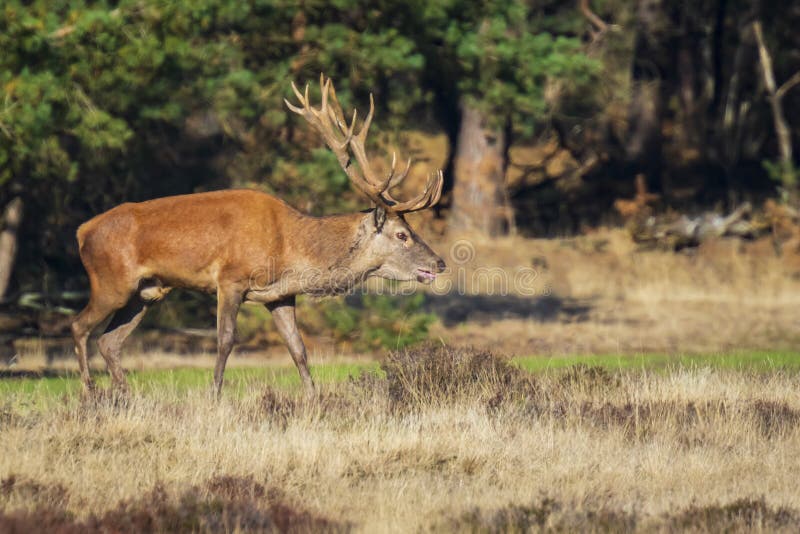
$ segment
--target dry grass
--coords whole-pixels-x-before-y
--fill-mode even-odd
[[[526,239],[515,237],[489,240],[467,235],[436,246],[451,253],[444,255],[454,272],[440,283],[457,287],[458,272],[465,282],[466,296],[454,291],[432,298],[433,308],[445,319],[433,334],[451,343],[487,346],[512,354],[547,354],[659,352],[722,352],[732,350],[794,350],[800,341],[800,275],[785,258],[777,255],[768,238],[753,242],[723,240],[704,243],[698,250],[681,253],[637,250],[627,234],[620,230],[605,230],[585,236],[566,239]],[[498,280],[474,274],[499,267],[513,283],[512,274],[526,267],[537,273],[528,286],[534,295],[524,295],[514,283],[508,284],[505,296]],[[451,252],[467,243],[470,248],[469,261],[459,263]]]
[[[525,531],[547,528],[559,530],[797,530],[800,526],[800,496],[796,476],[800,469],[800,375],[780,373],[754,374],[704,369],[614,374],[581,366],[560,374],[529,376],[484,352],[429,348],[396,354],[385,363],[387,379],[371,376],[326,387],[317,401],[309,402],[284,391],[252,389],[243,399],[224,398],[218,405],[199,390],[180,395],[167,388],[123,402],[76,403],[73,399],[43,410],[28,408],[24,399],[9,399],[0,411],[0,531],[24,531],[34,524],[61,532],[163,530],[399,531],[438,530]]]
[[[139,351],[134,343],[132,347],[124,346],[122,362],[127,371],[166,370],[184,368],[213,369],[217,358],[216,353],[181,354],[154,350]],[[64,340],[64,350],[54,359],[48,360],[47,355],[33,343],[21,346],[19,362],[11,369],[15,371],[29,370],[33,371],[78,372],[78,366],[71,340]],[[285,345],[281,344],[253,353],[241,353],[235,350],[229,361],[232,367],[265,369],[273,368],[277,369],[292,365],[292,361]],[[332,365],[361,363],[375,361],[372,356],[334,354],[332,347],[316,347],[308,351],[312,365]],[[90,368],[104,374],[107,370],[104,360],[96,352],[95,347],[90,347],[94,352],[89,360]]]

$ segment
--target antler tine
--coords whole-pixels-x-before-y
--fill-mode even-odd
[[[317,116],[314,109],[311,108],[308,96],[309,89],[309,85],[306,83],[304,94],[300,92],[295,83],[291,82],[292,89],[295,95],[302,107],[292,105],[288,100],[284,98],[284,101],[290,110],[304,117],[310,121],[312,118]]]
[[[338,100],[336,93],[335,86],[331,82],[330,89],[330,97],[331,105],[328,111],[329,114],[335,122],[339,124],[344,124],[345,120],[341,105]]]
[[[437,174],[438,184],[437,193],[431,205],[432,206],[437,204],[441,198],[441,195],[443,191],[443,184],[444,180],[443,176],[443,172],[440,168]]]
[[[426,190],[422,200],[416,205],[411,208],[411,211],[426,209],[435,204],[438,200],[438,196],[440,192],[440,188],[439,171],[431,175],[428,182],[429,186]]]
[[[328,102],[328,95],[331,82],[329,77],[326,82],[324,79],[324,76],[321,72],[320,79],[321,105],[319,110],[319,114],[324,117],[327,116]]]
[[[353,153],[358,163],[361,168],[364,179],[376,192],[379,195],[386,190],[386,184],[377,181],[371,168],[365,147],[366,139],[371,122],[374,115],[374,102],[373,95],[370,93],[370,109],[358,133],[354,135],[350,142]]]
[[[353,109],[353,117],[351,123],[345,129],[346,123],[342,124],[337,121],[337,123],[345,135],[345,139],[342,143],[342,148],[343,148],[350,144],[354,131],[356,123],[357,115],[357,109]]]
[[[410,170],[412,163],[412,158],[408,158],[405,170],[401,173],[395,177],[393,177],[395,170],[395,166],[394,155],[393,157],[392,168],[389,179],[387,190],[400,184],[407,176]]]
[[[432,194],[425,208],[431,207],[437,204],[440,200],[443,188],[443,172],[440,168],[435,174],[436,185],[435,189],[435,193]]]
[[[291,84],[292,89],[296,96],[298,100],[303,106],[302,108],[294,105],[289,102],[288,99],[284,98],[284,101],[289,109],[294,112],[298,114],[303,115],[305,110],[307,107],[307,103],[303,101],[302,93],[298,89],[293,80]]]
[[[443,183],[443,172],[440,170],[431,175],[422,194],[410,200],[403,202],[397,202],[391,206],[391,211],[402,212],[410,212],[417,211],[428,208],[436,204],[440,199]]]
[[[370,93],[370,108],[368,113],[365,119],[361,129],[357,135],[358,138],[361,143],[364,143],[374,115],[374,100],[373,95],[374,94]]]
[[[288,108],[295,113],[299,114],[303,114],[303,109],[295,106],[288,101],[288,99],[284,98],[284,101]]]
[[[426,202],[427,198],[431,191],[432,185],[432,180],[429,179],[423,192],[416,197],[404,202],[399,202],[393,199],[391,199],[394,203],[391,207],[391,211],[402,212],[409,212],[414,211],[417,209],[422,209],[419,207]]]
[[[391,186],[395,171],[396,171],[396,153],[394,150],[392,153],[392,159],[389,174],[386,180],[387,186],[388,190]]]
[[[428,208],[433,206],[437,204],[440,200],[443,187],[443,173],[441,169],[435,173],[436,184],[435,191],[430,197],[424,208]]]
[[[388,180],[378,180],[369,162],[365,147],[366,138],[374,115],[374,99],[372,94],[370,94],[370,109],[365,119],[359,132],[353,136],[350,142],[350,146],[355,157],[361,169],[365,181],[379,195],[387,189],[388,185]]]
[[[344,116],[341,105],[338,100],[332,80],[328,77],[329,89],[328,93],[330,104],[327,109],[327,114],[330,119],[344,136],[344,140],[340,144],[342,149],[346,148],[353,136],[355,128],[357,116],[357,109],[353,109],[353,117],[349,124],[347,122]]]
[[[300,102],[301,104],[306,105],[306,101],[304,100],[303,95],[299,90],[294,82],[292,80],[291,85],[293,91]]]

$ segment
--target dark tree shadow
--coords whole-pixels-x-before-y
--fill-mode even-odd
[[[0,369],[0,379],[32,379],[55,378],[79,378],[80,376],[78,372],[74,370],[45,368],[40,370],[12,369]],[[90,372],[94,376],[102,376],[106,371],[93,371]]]
[[[583,322],[588,320],[592,306],[589,301],[553,296],[525,297],[510,295],[468,295],[448,294],[444,295],[426,295],[425,310],[437,315],[447,327],[466,322],[478,322],[487,323],[495,320],[512,318],[529,319],[544,322],[562,321],[567,322]]]

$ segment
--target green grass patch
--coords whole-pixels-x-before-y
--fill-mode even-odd
[[[0,379],[0,402],[26,397],[31,400],[48,398],[55,399],[65,396],[76,396],[80,393],[82,386],[77,372],[65,372],[57,376],[45,375],[8,378]],[[129,372],[127,376],[133,392],[147,393],[157,390],[169,389],[177,393],[195,389],[210,388],[213,380],[213,369],[185,367],[185,368],[143,370]],[[290,389],[299,388],[301,383],[295,366],[267,366],[263,367],[229,368],[225,374],[225,393],[229,395],[241,395],[248,390],[261,385]],[[312,375],[317,383],[321,384],[342,381],[366,371],[377,372],[380,366],[377,362],[368,363],[322,364],[311,367]],[[106,372],[95,373],[95,380],[100,387],[108,387],[110,381]]]
[[[800,353],[794,352],[762,351],[758,352],[746,351],[735,351],[731,353],[683,355],[651,353],[626,355],[613,354],[603,355],[575,355],[554,357],[530,356],[513,358],[513,361],[523,369],[533,372],[542,372],[560,369],[580,364],[600,367],[610,370],[635,370],[664,371],[679,368],[708,368],[756,371],[800,370]]]
[[[686,355],[652,354],[620,355],[597,355],[553,357],[534,356],[516,357],[512,361],[521,368],[534,373],[556,371],[580,364],[601,367],[611,371],[624,370],[641,370],[665,372],[680,368],[710,368],[760,372],[783,371],[800,372],[800,352],[747,352],[743,351],[720,354]],[[0,404],[6,403],[40,405],[66,398],[76,398],[81,390],[80,380],[76,372],[51,373],[35,376],[0,378]],[[194,390],[212,387],[213,369],[184,367],[180,368],[132,371],[127,375],[133,391],[145,394],[166,389],[178,394]],[[262,386],[292,389],[300,388],[300,379],[295,367],[289,364],[282,366],[246,367],[231,367],[225,371],[225,394],[237,397]],[[376,362],[311,365],[311,371],[316,382],[322,384],[342,381],[365,372],[380,372],[380,364]],[[108,388],[109,380],[106,372],[97,372],[95,377],[99,386]]]

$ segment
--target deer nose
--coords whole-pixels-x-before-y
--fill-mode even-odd
[[[441,259],[439,259],[436,265],[439,272],[443,272],[446,268],[446,263]]]

